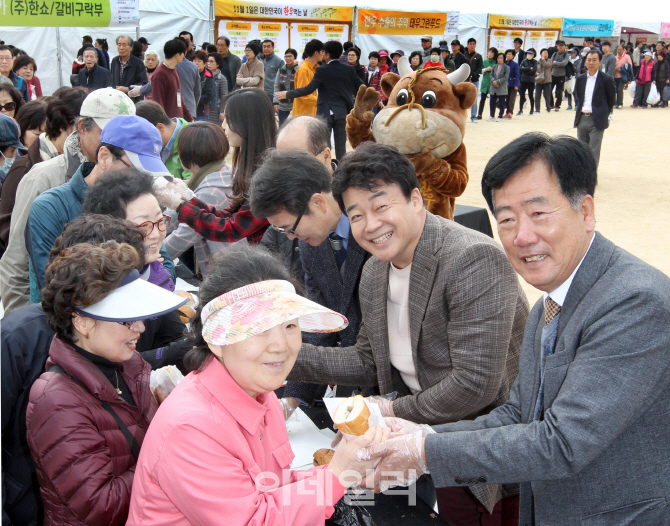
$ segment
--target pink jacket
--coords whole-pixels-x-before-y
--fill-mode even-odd
[[[200,373],[190,373],[159,407],[144,440],[133,483],[128,525],[207,525],[224,523],[228,526],[290,524],[294,526],[323,524],[333,513],[333,506],[347,492],[331,472],[321,467],[300,472],[290,471],[290,464],[294,458],[280,405],[274,393],[263,394],[254,399],[243,391],[217,359],[211,359]]]

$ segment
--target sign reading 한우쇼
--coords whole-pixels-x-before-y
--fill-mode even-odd
[[[565,18],[563,21],[563,35],[570,37],[584,37],[588,36],[597,37],[604,37],[619,36],[621,32],[622,21],[608,20],[582,19],[575,19]]]
[[[553,18],[538,16],[526,17],[507,15],[497,15],[491,14],[489,17],[489,26],[492,28],[529,28],[552,29],[561,29],[562,25],[562,18]]]
[[[353,21],[353,7],[329,6],[317,6],[286,4],[274,4],[259,2],[215,0],[215,13],[217,17],[232,18],[245,18],[302,19],[323,20],[349,22]]]
[[[439,35],[444,35],[447,23],[447,13],[427,13],[386,11],[358,9],[358,34],[396,35],[420,35],[424,34]]]
[[[87,1],[53,0],[1,0],[0,5],[0,26],[57,27],[120,27],[137,26],[139,21],[139,0],[91,0]]]

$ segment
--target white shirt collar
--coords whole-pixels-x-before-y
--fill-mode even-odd
[[[553,291],[550,293],[544,293],[544,301],[546,302],[547,297],[551,297],[553,301],[562,307],[565,301],[568,292],[575,276],[580,267],[589,251],[596,236],[595,231],[594,234],[587,250],[584,256],[573,272],[569,277],[569,278]]]
[[[587,70],[587,78],[590,79],[596,79],[599,71],[598,69],[595,74],[596,75],[591,75]]]

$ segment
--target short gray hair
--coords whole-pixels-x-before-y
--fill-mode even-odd
[[[124,34],[121,35],[118,35],[115,40],[115,42],[118,46],[119,40],[121,38],[127,38],[128,40],[128,44],[131,48],[134,42],[132,38],[128,35]]]
[[[156,56],[156,57],[160,62],[160,57],[157,51],[153,50],[147,50],[144,55],[145,66],[146,64],[146,59],[151,55]]]

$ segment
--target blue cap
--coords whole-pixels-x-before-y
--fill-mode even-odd
[[[147,172],[156,177],[165,177],[172,180],[172,176],[161,159],[162,141],[160,133],[150,122],[143,118],[135,115],[119,115],[111,119],[105,126],[101,134],[101,143],[109,144],[123,149],[135,168]]]
[[[6,147],[10,146],[22,150],[28,150],[20,141],[21,130],[17,121],[10,116],[0,113],[0,147]]]

